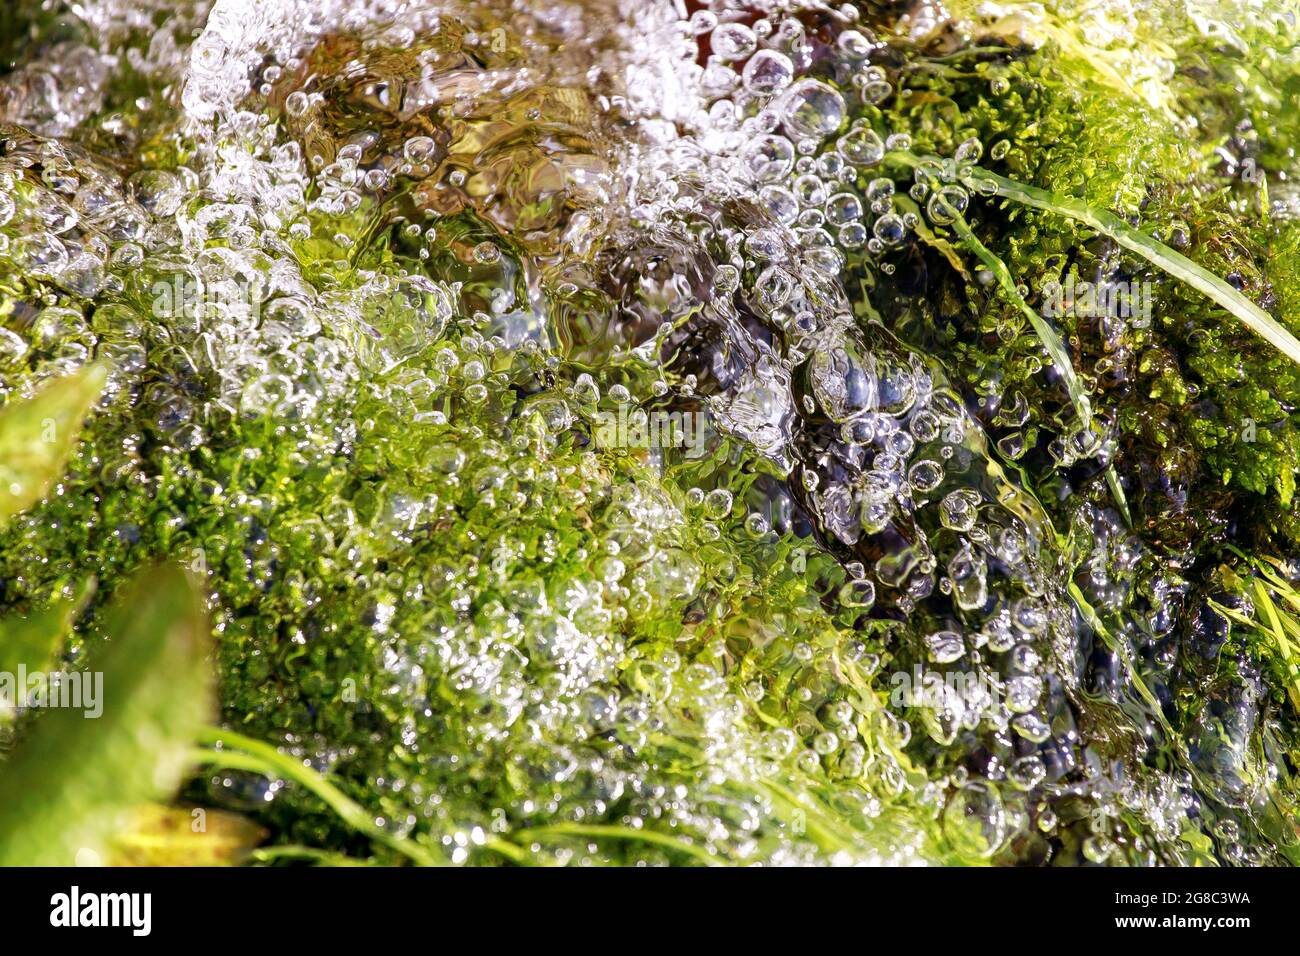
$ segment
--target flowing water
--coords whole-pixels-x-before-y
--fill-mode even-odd
[[[806,2],[263,0],[83,0],[64,11],[20,4],[13,35],[36,38],[0,84],[0,259],[4,265],[0,381],[12,394],[98,358],[113,370],[87,446],[56,499],[6,533],[6,598],[39,595],[89,569],[104,588],[147,557],[170,553],[210,580],[225,722],[330,772],[392,833],[438,845],[451,861],[1096,862],[1272,861],[1283,829],[1266,795],[1281,758],[1248,745],[1267,717],[1260,674],[1215,678],[1201,726],[1175,734],[1133,670],[1145,650],[1175,627],[1180,580],[1112,506],[1037,500],[1015,465],[1029,408],[1008,394],[988,416],[936,344],[881,316],[909,295],[906,247],[981,201],[961,174],[983,151],[975,140],[913,177],[884,160],[909,149],[908,130],[873,130],[862,110],[895,94],[897,49],[947,16],[937,4],[902,5],[887,43],[853,6]],[[283,842],[346,848],[349,836],[309,796],[249,774],[198,777],[188,796],[255,815]],[[1109,423],[1069,421],[1053,451],[1061,468],[1106,460]]]

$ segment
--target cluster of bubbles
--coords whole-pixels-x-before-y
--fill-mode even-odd
[[[650,828],[688,848],[739,862],[880,862],[1028,854],[1082,804],[1095,809],[1083,853],[1103,862],[1120,806],[1138,805],[1165,822],[1139,854],[1176,840],[1189,810],[1189,781],[1102,765],[1077,727],[1079,624],[1050,522],[989,456],[983,435],[939,363],[859,320],[841,277],[849,262],[886,259],[922,222],[947,225],[970,204],[977,141],[895,183],[885,156],[911,148],[906,131],[878,131],[854,115],[894,93],[855,7],[715,3],[679,19],[668,4],[421,3],[220,0],[185,11],[124,59],[153,89],[131,107],[110,99],[119,61],[86,46],[56,46],[4,81],[26,91],[6,101],[0,160],[0,260],[24,278],[26,296],[0,327],[0,383],[16,392],[97,358],[113,365],[92,459],[50,510],[16,526],[15,557],[42,554],[12,580],[32,593],[79,560],[123,568],[151,548],[201,552],[215,589],[227,712],[320,768],[340,773],[394,833],[439,841],[455,863],[493,859],[493,842],[563,861],[683,858],[635,835]],[[630,405],[707,413],[707,470],[673,449],[603,454],[592,445],[593,422]],[[232,775],[216,778],[206,796],[266,813],[300,841],[330,838],[330,824],[284,788]],[[913,669],[965,675],[923,708],[887,705],[889,674]],[[98,545],[50,541],[50,517],[107,531]],[[98,156],[71,131],[123,132],[124,155]],[[118,37],[142,26],[95,6]],[[346,682],[361,683],[361,705],[339,706]]]

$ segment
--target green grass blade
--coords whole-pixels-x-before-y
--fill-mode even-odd
[[[1085,430],[1091,431],[1092,419],[1091,401],[1085,388],[1074,370],[1070,356],[1056,330],[1037,313],[1020,295],[1014,278],[1004,263],[976,237],[962,216],[950,208],[955,218],[952,224],[962,241],[993,274],[1001,289],[1026,317],[1063,377],[1070,399]],[[1126,498],[1113,465],[1108,465],[1105,471],[1105,479],[1118,508],[1126,523],[1132,525]]]
[[[1226,282],[1191,260],[1131,226],[1113,214],[1092,208],[1077,199],[1058,196],[1045,190],[1022,184],[982,169],[971,169],[967,179],[990,183],[997,195],[1024,205],[1055,213],[1082,222],[1196,289],[1233,314],[1244,324],[1279,349],[1296,363],[1300,365],[1300,342],[1268,313]]]
[[[207,727],[199,735],[199,741],[217,749],[194,749],[190,756],[197,762],[258,773],[271,778],[280,778],[296,783],[320,799],[352,828],[403,855],[418,865],[433,866],[445,865],[446,860],[433,848],[393,835],[376,824],[368,812],[327,779],[295,758],[284,754],[271,745],[223,728]]]

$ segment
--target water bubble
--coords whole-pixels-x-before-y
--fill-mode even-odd
[[[782,90],[792,82],[795,71],[790,59],[782,53],[772,50],[760,50],[749,59],[742,72],[742,81],[745,89],[756,95],[765,96],[772,95]]]
[[[962,547],[950,558],[948,566],[948,577],[951,585],[954,602],[963,610],[972,611],[980,609],[988,602],[987,565],[982,556],[973,550],[968,543],[963,543]]]
[[[18,237],[12,244],[12,256],[21,268],[37,276],[55,277],[67,267],[69,260],[68,250],[56,235],[44,231],[39,231]]]
[[[691,32],[698,37],[708,33],[716,28],[719,22],[717,14],[707,10],[698,10],[692,14],[688,24]]]
[[[826,221],[835,226],[841,226],[861,218],[863,213],[861,201],[855,194],[845,192],[836,194],[827,200],[825,208]]]
[[[940,519],[944,527],[959,532],[969,532],[974,528],[978,514],[978,509],[981,499],[978,493],[969,489],[958,489],[945,496],[940,505]]]
[[[865,127],[851,131],[837,141],[837,150],[847,163],[857,167],[868,167],[880,163],[886,152],[885,145],[874,130]]]
[[[725,61],[738,61],[750,56],[757,48],[757,39],[750,27],[737,23],[726,23],[713,28],[710,39],[711,49],[714,55]]]
[[[1045,633],[1049,622],[1046,612],[1040,602],[1030,597],[1018,599],[1013,608],[1012,615],[1015,626],[1031,636],[1037,636]]]
[[[300,90],[289,94],[285,101],[285,111],[291,117],[297,118],[303,116],[308,110],[310,103],[308,95]]]
[[[999,850],[1007,837],[1007,822],[1004,806],[996,789],[989,782],[976,780],[965,783],[948,799],[943,818],[945,832],[955,845],[980,856],[990,857]]]
[[[983,144],[976,138],[970,138],[960,143],[954,154],[954,159],[960,164],[972,164],[978,162],[983,152]]]
[[[1013,669],[1025,672],[1036,672],[1041,662],[1041,657],[1031,644],[1020,644],[1013,649],[1010,662]]]
[[[1007,680],[1006,701],[1008,709],[1014,714],[1025,714],[1037,707],[1042,693],[1042,679],[1035,675],[1020,675]]]
[[[1049,725],[1036,715],[1027,713],[1018,715],[1012,719],[1011,725],[1018,735],[1033,743],[1042,743],[1048,739],[1051,733]]]
[[[1097,864],[1104,864],[1114,852],[1115,846],[1113,842],[1101,835],[1092,835],[1085,839],[1082,846],[1083,855],[1091,862]]]
[[[888,247],[901,244],[906,237],[907,228],[902,218],[892,213],[887,213],[879,218],[873,225],[873,235]]]
[[[26,355],[29,350],[27,342],[14,331],[0,326],[0,368],[10,367]]]
[[[711,491],[704,497],[704,509],[707,516],[715,520],[727,517],[731,512],[733,505],[733,497],[731,491],[720,488]]]
[[[745,162],[757,182],[764,183],[776,182],[785,178],[793,168],[795,159],[794,147],[789,140],[783,137],[769,134],[758,137],[746,147],[743,156]]]
[[[421,163],[430,159],[434,154],[436,147],[434,140],[427,136],[418,136],[407,139],[403,145],[403,155],[411,163]]]
[[[152,169],[139,171],[131,176],[127,182],[131,195],[140,206],[155,217],[168,217],[174,215],[180,207],[186,195],[185,187],[175,174],[165,170]]]
[[[848,250],[854,250],[862,248],[867,242],[869,234],[864,224],[855,222],[841,227],[837,234],[838,241],[842,247]]]
[[[809,370],[814,396],[834,421],[846,422],[879,405],[879,381],[845,347],[819,351],[813,355]]]
[[[814,738],[812,748],[817,754],[824,756],[831,754],[839,747],[839,738],[833,731],[823,731]]]
[[[740,272],[733,266],[724,264],[717,267],[714,277],[713,288],[716,295],[722,297],[731,296],[740,286]]]
[[[862,608],[869,608],[875,603],[875,588],[873,583],[864,577],[856,580],[851,580],[842,585],[839,592],[839,600],[845,607]]]
[[[837,91],[822,81],[811,79],[804,79],[794,84],[782,97],[782,115],[786,126],[795,137],[818,140],[837,131],[844,122],[846,110],[843,98]],[[853,158],[845,156],[851,163]]]
[[[908,472],[908,479],[914,490],[921,494],[929,493],[938,487],[944,476],[944,470],[941,463],[928,459],[917,462],[911,466]]]
[[[287,375],[272,373],[252,379],[244,388],[241,399],[241,407],[244,412],[255,416],[270,413],[287,403],[294,393],[294,383]]]
[[[762,273],[755,282],[759,305],[770,314],[783,307],[794,294],[799,285],[798,280],[789,273],[777,266],[771,266]]]
[[[793,193],[800,203],[806,206],[819,206],[826,200],[825,183],[816,175],[806,174],[796,178],[793,184]]]
[[[784,186],[776,185],[767,185],[759,193],[759,200],[769,211],[777,221],[785,225],[793,224],[798,217],[800,208],[798,200]],[[773,255],[768,255],[763,258],[773,258]]]
[[[874,80],[868,79],[861,87],[861,98],[864,103],[871,105],[877,105],[883,102],[895,92],[891,84],[883,80]]]
[[[945,664],[954,662],[962,658],[966,652],[965,644],[961,634],[950,630],[944,630],[929,634],[924,640],[930,657],[935,663]]]
[[[941,188],[932,195],[927,202],[926,211],[928,218],[933,222],[940,225],[949,225],[965,212],[969,201],[968,193],[960,186],[949,185]]]

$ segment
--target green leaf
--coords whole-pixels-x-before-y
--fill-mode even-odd
[[[0,673],[17,674],[22,667],[29,673],[47,671],[57,656],[72,627],[72,622],[88,602],[94,590],[94,579],[87,579],[75,597],[56,600],[51,605],[24,616],[10,615],[0,619]],[[0,707],[7,703],[15,703],[0,699]]]
[[[1291,467],[1284,467],[1279,474],[1277,481],[1277,486],[1280,501],[1284,507],[1289,507],[1296,489],[1295,475]]]
[[[218,809],[172,807],[156,804],[148,804],[138,808],[131,814],[129,823],[113,837],[110,862],[116,866],[203,866],[236,865],[245,861],[253,849],[266,835],[265,830],[243,816]]]
[[[102,391],[108,373],[104,366],[92,365],[47,385],[31,399],[12,401],[0,410],[0,525],[42,499],[62,473],[75,446],[84,418]]]
[[[108,641],[92,651],[85,674],[103,676],[95,680],[99,717],[92,717],[94,709],[56,708],[42,715],[8,761],[0,766],[0,865],[73,865],[82,850],[96,856],[107,851],[108,840],[129,822],[128,814],[141,804],[171,796],[180,781],[188,749],[215,708],[212,674],[207,657],[211,637],[199,592],[180,568],[165,566],[142,574],[109,614]]]

